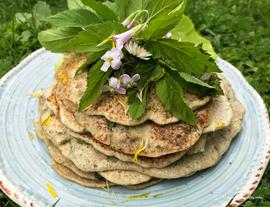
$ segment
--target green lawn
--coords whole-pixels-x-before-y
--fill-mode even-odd
[[[261,94],[269,109],[270,105],[270,0],[222,0],[189,0],[189,4],[187,12],[194,22],[198,31],[210,39],[219,55],[233,64],[240,69],[252,86]],[[36,5],[37,0],[1,0],[0,5],[0,77],[30,53],[40,47],[36,37],[39,30],[48,27],[42,21],[43,18],[52,13],[66,8],[65,0],[46,0],[47,4],[40,2]],[[242,206],[270,206],[270,169],[268,168],[262,180],[260,186],[250,199]],[[0,192],[0,207],[9,207],[16,206]]]

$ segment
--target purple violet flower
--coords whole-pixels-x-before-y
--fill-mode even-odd
[[[112,48],[111,50],[106,52],[101,58],[101,59],[105,61],[102,67],[101,68],[102,71],[106,72],[109,69],[110,65],[114,70],[118,70],[120,67],[122,63],[121,58],[122,60],[122,54],[121,50],[118,50],[118,48]]]
[[[107,85],[103,86],[103,87],[102,91],[105,92],[109,91],[111,92],[115,92],[119,94],[123,94],[122,95],[126,94],[126,88],[121,85],[120,80],[116,79],[118,78],[112,77],[109,80],[109,85]]]
[[[127,74],[124,74],[120,76],[120,81],[123,86],[127,88],[129,88],[135,86],[136,86],[136,81],[140,80],[140,76],[139,74],[135,74],[135,75],[131,77]]]

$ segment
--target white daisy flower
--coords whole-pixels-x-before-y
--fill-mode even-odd
[[[136,42],[130,41],[125,45],[126,50],[131,54],[141,59],[145,60],[149,60],[152,55],[152,54],[147,51],[142,47],[137,44]]]

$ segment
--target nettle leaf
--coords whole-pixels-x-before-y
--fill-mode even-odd
[[[184,0],[144,0],[143,3],[143,8],[149,11],[149,14],[150,18],[154,18],[158,16],[161,16],[166,15],[170,12],[172,11],[180,5],[183,1]]]
[[[129,112],[132,118],[137,119],[141,117],[144,113],[146,108],[148,92],[148,87],[150,83],[156,81],[161,78],[163,73],[163,69],[154,61],[143,61],[137,65],[132,71],[135,74],[140,74],[141,78],[141,79],[136,82],[137,84],[137,89],[133,89],[129,90],[128,94]],[[142,100],[139,99],[138,96],[141,96]]]
[[[91,69],[89,75],[88,81],[87,88],[85,92],[80,101],[79,110],[80,111],[84,110],[87,107],[95,102],[101,94],[103,85],[104,85],[111,74],[112,73],[112,69],[110,69],[106,72],[104,72],[101,70],[101,66],[102,66],[104,62],[101,60],[99,60]]]
[[[147,42],[145,46],[147,50],[151,52],[156,60],[157,59],[174,70],[181,72],[185,72],[190,74],[193,73],[216,72],[220,72],[219,68],[215,63],[213,59],[200,48],[195,46],[193,43],[185,42],[180,42],[176,40],[170,39],[163,39],[156,41],[151,41]]]
[[[68,52],[68,45],[69,41],[75,37],[81,30],[77,28],[59,28],[55,29],[50,29],[39,33],[38,38],[42,46],[48,50],[52,51],[53,52]]]
[[[107,5],[119,18],[121,22],[122,21],[126,18],[132,13],[143,8],[143,0],[115,0],[115,2],[112,2],[108,1],[103,4]]]
[[[97,15],[100,18],[104,21],[114,21],[118,20],[116,14],[109,8],[105,5],[100,2],[98,2],[94,0],[81,0],[83,4],[87,6],[93,10]]]
[[[87,56],[87,60],[80,66],[76,72],[75,76],[77,76],[83,72],[85,72],[89,70],[90,69],[89,66],[94,63],[99,59],[100,59],[105,52],[106,51],[101,51],[97,52],[89,53]]]
[[[193,112],[186,104],[183,99],[183,90],[180,86],[170,74],[166,73],[165,73],[162,79],[159,80],[156,85],[156,92],[161,102],[164,106],[167,111],[180,120],[181,120],[191,125],[196,125],[196,118]]]
[[[140,91],[134,90],[134,89],[129,91],[127,95],[128,95],[129,112],[131,116],[133,119],[137,119],[141,117],[145,112],[147,102],[148,88],[148,84]],[[142,100],[139,100],[138,96],[140,92],[141,94],[142,92]]]
[[[189,74],[183,72],[179,72],[179,74],[186,82],[190,83],[203,87],[211,89],[215,89],[215,87],[208,84],[193,76]]]
[[[196,45],[202,44],[202,48],[208,53],[215,59],[218,57],[214,50],[210,41],[203,37],[196,31],[193,23],[191,19],[187,16],[183,15],[183,16],[179,22],[176,26],[171,32],[172,32],[172,38],[177,40],[180,41],[187,42],[191,42],[195,44]]]
[[[108,42],[108,43],[101,46],[96,46],[99,44],[110,36],[114,34],[118,34],[123,32],[126,30],[123,25],[122,25],[118,22],[106,22],[97,24],[94,25],[90,25],[84,28],[85,30],[81,32],[73,39],[72,40],[69,45],[69,49],[73,51],[74,52],[96,52],[111,48],[112,47],[111,42]]]
[[[169,73],[184,90],[188,92],[196,95],[200,97],[203,97],[207,95],[213,95],[213,96],[222,94],[222,91],[220,87],[220,80],[215,73],[206,73],[210,75],[208,77],[204,77],[203,78],[199,75],[196,77],[189,74],[184,73],[170,70],[166,70],[166,73]],[[204,72],[203,76],[206,74]]]
[[[48,18],[47,19],[48,22],[57,27],[84,27],[88,25],[93,24],[101,23],[103,21],[97,17],[94,13],[88,10],[84,9],[76,9],[74,10],[69,10],[62,12],[59,13]]]
[[[117,0],[113,2],[109,1],[104,2],[104,4],[116,14],[119,19],[119,20],[123,21],[127,16],[126,9],[127,8],[130,1],[131,0]]]
[[[82,0],[67,0],[67,3],[68,9],[72,10],[73,9],[84,9],[87,7],[80,1]]]
[[[137,74],[141,75],[140,76],[140,80],[137,81],[138,88],[143,88],[147,82],[149,82],[151,77],[155,70],[157,66],[157,65],[156,61],[152,60],[148,60],[150,61],[141,61],[141,62],[137,64],[135,68],[132,68],[132,75]]]
[[[166,15],[162,15],[155,18],[151,21],[150,22],[147,27],[139,36],[139,38],[141,38],[147,41],[148,40],[154,40],[159,39],[163,37],[170,31],[178,24],[180,19],[181,19],[185,9],[186,5],[186,0],[183,0],[179,5]]]

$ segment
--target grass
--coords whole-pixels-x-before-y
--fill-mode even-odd
[[[264,0],[255,1],[249,0],[222,0],[189,0],[189,4],[187,12],[197,26],[197,30],[210,39],[219,55],[233,64],[241,71],[250,83],[263,97],[269,109],[270,105],[270,27],[270,0]],[[41,21],[47,14],[66,9],[65,0],[60,0],[56,1],[52,0],[46,0],[47,4],[40,3],[35,8],[36,0],[5,0],[0,2],[0,77],[30,53],[40,47],[36,37],[38,31],[46,27]],[[270,206],[270,168],[268,167],[258,189],[252,196],[243,206]],[[0,192],[0,206],[11,207],[16,206],[13,202],[6,198],[4,194]],[[14,13],[21,13],[16,15]],[[50,5],[50,9],[47,5]]]

